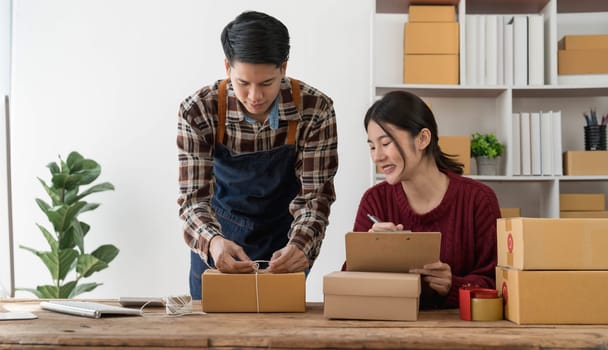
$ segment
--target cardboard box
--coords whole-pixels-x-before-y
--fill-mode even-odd
[[[459,81],[459,59],[458,55],[404,55],[404,83],[413,84],[451,84],[456,85]]]
[[[420,22],[414,23],[405,23],[404,28],[404,54],[408,55],[415,54],[452,54],[457,55],[459,52],[459,28],[457,22],[436,22],[432,23]]]
[[[608,175],[608,151],[566,151],[563,156],[564,175],[578,176],[583,175]],[[581,128],[581,135],[582,133],[582,126]]]
[[[608,53],[608,49],[588,49],[586,50],[558,50],[558,74],[597,74],[608,73]]]
[[[518,324],[608,324],[608,300],[605,296],[605,290],[608,285],[608,271],[526,271],[497,267],[496,272],[496,285],[504,300],[505,306],[505,318]]]
[[[456,156],[456,160],[464,165],[463,170],[464,175],[470,175],[470,165],[471,161],[470,152],[470,136],[450,136],[444,135],[439,137],[439,145],[442,151],[447,154]]]
[[[305,312],[305,276],[304,272],[280,274],[267,273],[237,274],[227,274],[214,270],[206,270],[202,276],[202,308],[204,312]]]
[[[426,5],[409,5],[409,13],[408,22],[454,22],[456,17],[455,6]]]
[[[521,209],[519,208],[500,208],[501,216],[502,218],[521,217]]]
[[[608,49],[608,35],[604,34],[597,34],[595,35],[567,35],[562,38],[558,43],[558,48],[564,50],[575,50],[598,49]]]
[[[561,211],[560,214],[560,218],[608,218],[608,211]]]
[[[565,193],[560,195],[560,211],[601,211],[605,210],[605,204],[606,198],[604,193],[586,193],[582,194],[572,193]]]
[[[577,219],[521,218],[497,219],[497,234],[498,266],[509,267],[524,270],[593,270],[608,269],[608,219]]]
[[[324,304],[324,317],[334,319],[396,320],[401,321],[416,321],[418,316],[419,298],[421,290],[419,274],[399,273],[366,272],[340,271],[331,273],[325,276],[323,280]]]

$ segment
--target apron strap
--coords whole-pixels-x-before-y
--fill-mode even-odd
[[[220,81],[218,92],[218,124],[216,136],[216,143],[225,144],[225,125],[227,105],[226,101],[227,99],[227,79]],[[300,105],[300,90],[299,81],[293,78],[291,79],[292,96],[296,110],[298,110]],[[288,135],[286,144],[295,144],[295,136],[296,136],[298,120],[288,120]]]

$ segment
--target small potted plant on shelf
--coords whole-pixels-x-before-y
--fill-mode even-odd
[[[493,133],[483,134],[478,132],[471,135],[471,156],[475,158],[477,163],[477,169],[478,175],[498,175],[498,159],[503,153],[504,147]]]

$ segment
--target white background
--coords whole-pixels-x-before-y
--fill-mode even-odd
[[[222,27],[242,11],[252,9],[270,13],[284,22],[290,30],[292,47],[287,74],[314,85],[333,98],[338,120],[340,165],[335,181],[338,199],[333,206],[326,238],[320,255],[307,281],[307,301],[322,301],[322,276],[341,267],[344,257],[344,234],[351,229],[359,199],[370,183],[369,159],[362,120],[370,101],[370,34],[372,1],[314,0],[299,2],[276,0],[209,1],[193,0],[162,1],[140,0],[21,0],[13,2],[12,64],[12,163],[16,272],[16,287],[30,287],[51,282],[48,271],[38,258],[17,246],[23,245],[46,250],[46,242],[34,223],[52,228],[35,202],[35,198],[48,198],[36,178],[50,179],[46,164],[75,150],[103,165],[100,180],[112,182],[117,190],[89,196],[87,200],[103,204],[97,209],[80,217],[92,226],[85,242],[88,251],[107,243],[115,244],[121,251],[109,268],[90,277],[88,281],[103,282],[102,286],[82,297],[155,296],[188,293],[189,250],[183,241],[178,213],[176,127],[178,106],[181,100],[202,86],[224,77],[223,56],[219,38]],[[7,285],[5,242],[6,222],[2,221],[1,282]],[[2,0],[2,35],[6,34],[5,21],[10,19],[7,0]],[[2,36],[2,58],[7,59],[8,46]],[[29,293],[18,291],[16,297],[32,297]]]

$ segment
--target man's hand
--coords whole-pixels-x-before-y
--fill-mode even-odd
[[[451,267],[447,264],[446,264],[439,261],[434,263],[425,265],[422,269],[412,269],[408,272],[424,275],[423,280],[429,283],[429,286],[439,294],[445,297],[449,292],[452,286],[452,278]]]
[[[254,268],[254,264],[241,247],[232,241],[228,240],[221,236],[215,236],[211,239],[209,251],[215,263],[216,268],[223,273],[246,273],[253,272]]]
[[[292,244],[288,244],[287,246],[273,253],[269,265],[268,271],[274,273],[279,273],[300,272],[309,268],[309,263],[306,256],[299,248]]]

